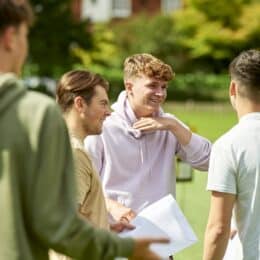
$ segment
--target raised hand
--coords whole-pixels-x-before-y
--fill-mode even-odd
[[[148,131],[165,130],[169,130],[171,125],[174,123],[174,119],[167,118],[161,117],[146,117],[142,118],[134,123],[133,128],[142,131]]]

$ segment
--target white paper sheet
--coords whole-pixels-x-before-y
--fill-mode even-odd
[[[177,203],[171,194],[170,194],[147,207],[141,211],[135,219],[131,223],[137,227],[133,230],[123,232],[119,234],[122,237],[132,237],[136,238],[145,237],[154,237],[156,238],[161,237],[165,237],[170,239],[170,244],[152,244],[151,249],[163,258],[166,258],[171,255],[176,253],[189,246],[197,242],[197,238],[191,227],[184,216]]]
[[[233,239],[229,239],[228,245],[223,260],[241,260],[243,259],[242,246],[238,235],[237,233]]]

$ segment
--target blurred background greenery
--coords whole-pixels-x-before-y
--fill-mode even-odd
[[[171,64],[176,73],[176,78],[170,84],[168,100],[179,100],[222,101],[227,99],[225,90],[228,85],[227,71],[230,60],[240,52],[246,49],[260,47],[260,0],[220,0],[216,1],[208,0],[183,0],[182,7],[169,14],[150,15],[146,13],[141,13],[130,18],[113,20],[105,23],[92,23],[88,20],[74,19],[71,10],[71,0],[32,0],[36,15],[36,22],[30,34],[31,52],[24,73],[26,77],[36,75],[58,79],[62,73],[74,68],[86,68],[101,74],[107,78],[111,85],[110,95],[113,99],[123,87],[122,76],[122,65],[125,58],[133,53],[148,52]]]

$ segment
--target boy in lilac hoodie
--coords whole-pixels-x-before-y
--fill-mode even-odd
[[[166,99],[168,82],[175,77],[171,67],[160,60],[149,54],[136,54],[126,59],[124,65],[124,77],[125,91],[121,92],[116,102],[111,108],[115,111],[104,121],[103,132],[100,136],[90,136],[85,139],[85,147],[90,154],[101,177],[105,193],[108,210],[115,219],[120,220],[124,219],[130,221],[140,210],[169,193],[175,194],[175,178],[174,167],[176,155],[196,169],[207,170],[211,147],[211,143],[206,139],[191,132],[189,128],[171,114],[164,113],[161,106]]]

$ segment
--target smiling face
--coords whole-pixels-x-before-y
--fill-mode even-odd
[[[167,82],[155,79],[153,79],[143,75],[132,79],[127,80],[125,84],[127,93],[128,99],[133,110],[137,118],[153,116],[154,114],[158,113],[161,105],[165,101],[167,94]]]
[[[109,100],[105,88],[104,88],[100,86],[96,86],[95,89],[95,93],[88,105],[85,101],[82,109],[81,117],[82,127],[86,135],[96,135],[101,134],[102,130],[103,123],[105,119],[109,114],[110,116]]]

